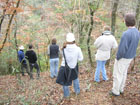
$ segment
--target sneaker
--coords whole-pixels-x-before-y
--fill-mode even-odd
[[[55,78],[50,76],[51,79],[53,79]]]
[[[32,75],[30,75],[30,79],[33,80],[34,79]]]
[[[100,81],[98,81],[94,80],[95,83],[100,83]]]
[[[40,74],[37,74],[36,78],[37,77],[38,80],[40,78]]]
[[[34,80],[34,78],[30,78],[30,80]]]
[[[107,78],[106,80],[102,80],[104,81],[108,81],[110,79]]]
[[[124,95],[124,92],[120,92],[121,95]]]
[[[64,101],[65,100],[69,100],[70,98],[70,96],[63,96]]]
[[[115,94],[114,94],[111,90],[109,93],[109,95],[114,96],[120,96]]]
[[[22,76],[25,76],[25,74],[22,74]]]

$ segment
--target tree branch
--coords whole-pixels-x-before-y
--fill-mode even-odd
[[[13,12],[12,16],[10,18],[6,32],[4,42],[3,40],[2,47],[0,49],[0,54],[2,50],[3,49],[5,44],[7,40],[7,39],[10,29],[11,24],[15,14],[17,13],[16,10],[16,8]],[[21,0],[18,0],[16,7],[17,9],[19,7],[20,1]]]
[[[6,15],[5,16],[6,9],[4,9],[3,12],[3,14],[0,18],[1,18],[0,23],[0,33],[1,31],[2,24]],[[8,4],[9,0],[7,0],[6,3],[7,6]]]

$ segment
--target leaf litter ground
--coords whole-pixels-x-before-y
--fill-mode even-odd
[[[70,90],[71,94],[69,98],[65,99],[64,100],[63,95],[62,86],[59,85],[55,83],[55,79],[51,79],[49,75],[49,71],[43,72],[41,74],[41,78],[39,79],[30,80],[27,74],[25,75],[27,76],[21,76],[21,79],[17,79],[16,76],[6,75],[8,76],[0,76],[0,105],[140,105],[140,70],[138,66],[134,68],[132,72],[129,68],[124,94],[117,97],[111,96],[109,94],[110,89],[111,91],[112,85],[112,70],[110,69],[114,64],[110,64],[110,68],[108,66],[107,68],[107,72],[109,79],[108,81],[102,81],[99,83],[94,82],[94,72],[90,72],[85,69],[87,68],[81,67],[80,66],[80,71],[79,75],[80,85],[81,91],[79,95],[75,94],[72,86],[70,86]],[[37,73],[34,73],[34,78],[36,74]]]

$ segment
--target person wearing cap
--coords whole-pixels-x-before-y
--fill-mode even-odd
[[[28,74],[29,75],[30,75],[27,64],[25,59],[24,50],[24,46],[20,46],[19,48],[18,55],[19,62],[21,63],[21,72],[23,77],[24,75],[24,69],[26,69],[26,71]]]
[[[40,71],[37,61],[37,57],[35,51],[34,52],[33,47],[30,43],[29,47],[29,51],[28,49],[25,54],[27,59],[28,59],[30,68],[30,75],[32,80],[33,78],[33,73],[32,75],[33,69],[34,67],[37,71],[37,78],[41,77],[40,76]]]
[[[80,89],[78,75],[78,61],[82,61],[83,59],[83,55],[80,47],[77,46],[75,42],[75,37],[73,33],[68,33],[66,36],[66,42],[63,47],[62,49],[63,51],[63,56],[61,65],[58,75],[56,82],[57,83],[63,85],[64,98],[65,97],[69,97],[70,93],[69,88],[70,84],[71,86],[73,81],[73,85],[75,93],[78,94],[80,93]],[[70,67],[70,71],[69,73],[68,71],[69,70],[64,67],[68,66],[69,69]],[[68,74],[70,78],[68,78],[67,74],[66,76],[67,73],[68,72]],[[69,79],[70,81],[66,81]]]
[[[127,76],[127,71],[131,62],[136,55],[136,51],[138,46],[140,36],[140,32],[138,30],[135,26],[136,22],[135,17],[135,15],[131,13],[129,13],[125,15],[124,19],[125,21],[125,25],[126,25],[128,29],[124,32],[123,32],[120,42],[117,53],[114,65],[113,76],[113,87],[110,93],[111,95],[118,96],[121,94],[123,94],[126,80]]]
[[[104,29],[104,31],[101,36],[100,36],[95,40],[94,44],[97,49],[97,53],[96,53],[95,57],[97,64],[95,74],[94,81],[96,82],[100,82],[100,70],[102,73],[102,77],[104,81],[107,81],[108,79],[106,72],[106,70],[105,65],[107,60],[110,59],[110,53],[112,48],[115,48],[113,49],[117,48],[118,45],[116,40],[114,36],[112,35],[110,31],[110,27],[109,26],[105,26]]]
[[[50,77],[53,78],[57,77],[59,62],[59,46],[55,43],[57,42],[56,38],[54,38],[52,39],[52,43],[48,48],[48,55],[50,58]]]

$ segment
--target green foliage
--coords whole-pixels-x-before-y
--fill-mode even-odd
[[[17,63],[17,56],[15,51],[12,50],[8,51],[8,49],[6,53],[6,51],[3,53],[1,53],[0,60],[0,75],[10,74],[9,73],[11,74],[13,71],[13,67],[16,67]]]
[[[14,75],[18,73],[20,73],[19,67],[18,69],[12,66],[12,74]]]

